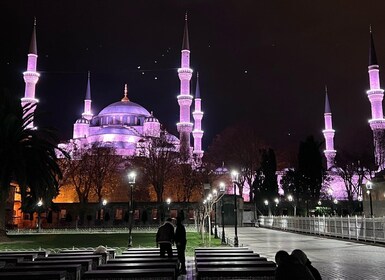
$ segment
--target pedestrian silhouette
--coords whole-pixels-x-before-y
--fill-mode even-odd
[[[185,226],[182,224],[182,220],[183,220],[181,216],[177,216],[177,221],[175,233],[175,241],[177,249],[178,256],[178,260],[180,263],[180,274],[186,274],[185,254],[186,244],[187,243]]]
[[[156,235],[156,245],[160,247],[160,256],[165,258],[165,254],[167,250],[168,258],[172,258],[173,256],[172,246],[174,243],[174,227],[172,223],[172,219],[168,218],[165,223],[161,226],[159,228]]]
[[[315,279],[318,280],[322,280],[322,278],[319,272],[311,263],[307,256],[303,251],[299,249],[296,249],[292,251],[291,255],[297,258],[301,264],[305,265],[310,271]]]

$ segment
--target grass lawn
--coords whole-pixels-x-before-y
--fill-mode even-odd
[[[119,251],[125,250],[128,242],[128,233],[126,234],[107,233],[103,234],[94,233],[92,234],[50,234],[9,236],[11,242],[4,243],[0,243],[0,250],[13,249],[50,249],[81,247],[96,247],[100,245],[116,248]],[[204,243],[199,233],[191,232],[187,232],[187,241],[186,255],[192,256],[193,252],[196,247],[215,246],[221,246],[221,240],[217,239],[211,238],[211,243],[209,244],[207,235]],[[155,247],[155,233],[133,233],[133,247]]]

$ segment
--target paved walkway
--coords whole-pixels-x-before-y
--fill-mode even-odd
[[[262,228],[246,227],[238,228],[239,244],[248,247],[257,253],[273,261],[275,254],[278,250],[285,250],[290,253],[293,249],[300,249],[304,251],[313,264],[321,273],[323,279],[338,280],[381,280],[385,279],[385,247],[361,244],[344,240],[339,240],[299,234],[268,229]],[[226,237],[234,238],[234,228],[226,228]]]

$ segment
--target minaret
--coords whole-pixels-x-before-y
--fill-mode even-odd
[[[367,95],[371,104],[371,111],[372,117],[369,121],[370,126],[373,132],[375,163],[378,167],[378,171],[385,169],[385,121],[383,117],[383,109],[382,105],[383,95],[384,90],[380,88],[379,70],[379,66],[377,60],[372,31],[370,27],[370,37],[369,60],[369,64],[368,68],[370,88],[367,92]]]
[[[196,85],[194,111],[192,114],[194,119],[194,129],[192,133],[194,140],[194,147],[193,154],[197,160],[199,162],[200,162],[202,157],[203,157],[202,143],[203,132],[201,126],[201,122],[203,117],[203,113],[201,110],[201,100],[200,96],[199,79],[199,75],[197,72],[197,78]]]
[[[25,93],[23,98],[21,98],[21,103],[23,107],[28,104],[35,104],[39,102],[35,97],[35,86],[39,79],[40,74],[36,72],[37,66],[37,57],[38,57],[37,53],[36,32],[36,18],[35,18],[30,46],[28,56],[27,66],[27,70],[23,73],[25,84]],[[26,114],[34,113],[36,106],[32,106]],[[28,124],[28,128],[34,128],[33,120]]]
[[[190,121],[190,106],[191,106],[193,97],[190,94],[190,80],[193,72],[190,66],[190,55],[189,44],[188,31],[187,12],[185,18],[185,23],[183,41],[181,53],[181,68],[178,69],[178,74],[180,81],[180,95],[177,97],[180,108],[180,119],[177,125],[178,132],[180,133],[180,149],[181,159],[184,161],[188,160],[190,153],[190,134],[191,134],[193,125]]]
[[[324,152],[326,160],[328,170],[335,165],[335,161],[336,151],[334,148],[334,139],[335,131],[332,126],[332,115],[329,102],[327,90],[327,87],[325,87],[325,109],[324,116],[325,128],[323,131],[324,136],[325,140],[325,148]]]
[[[91,111],[91,97],[90,80],[90,71],[88,71],[88,78],[87,85],[86,94],[84,102],[84,112],[82,113],[82,117],[90,121],[91,120],[93,115]]]

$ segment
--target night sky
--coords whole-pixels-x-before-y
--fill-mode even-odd
[[[1,83],[22,98],[24,91],[22,73],[25,69],[34,16],[37,20],[38,70],[41,74],[35,94],[39,101],[39,112],[43,114],[37,124],[55,126],[64,140],[72,137],[73,124],[83,111],[83,102],[86,88],[87,70],[91,71],[91,87],[93,112],[97,112],[122,98],[124,85],[128,83],[130,100],[140,104],[157,117],[170,132],[176,133],[176,123],[179,117],[179,108],[176,97],[179,93],[179,81],[176,70],[179,66],[185,14],[188,10],[191,57],[191,66],[195,72],[192,80],[192,90],[195,91],[195,73],[199,71],[202,102],[204,136],[203,143],[205,151],[215,135],[231,124],[243,121],[251,122],[260,132],[261,138],[278,150],[296,149],[300,140],[311,134],[322,141],[325,84],[327,84],[333,117],[333,126],[336,131],[335,144],[337,150],[359,154],[372,151],[371,131],[367,122],[370,117],[370,104],[366,96],[368,86],[368,70],[369,24],[373,29],[382,83],[384,88],[385,62],[385,1],[312,0],[278,1],[237,0],[231,1],[186,0],[88,1],[33,1],[13,0],[0,2],[1,18]]]

